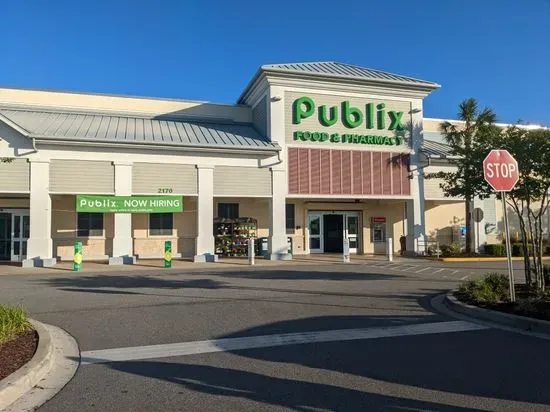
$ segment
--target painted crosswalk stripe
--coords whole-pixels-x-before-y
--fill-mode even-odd
[[[357,329],[348,329],[268,335],[188,342],[98,350],[86,351],[81,353],[81,364],[86,365],[91,364],[160,358],[208,353],[232,351],[256,348],[272,347],[301,344],[344,341],[363,340],[409,336],[483,330],[487,327],[464,321],[452,321],[448,322],[439,322]]]

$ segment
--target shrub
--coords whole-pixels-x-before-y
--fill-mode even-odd
[[[440,245],[441,255],[444,257],[458,256],[461,252],[460,245],[456,243],[452,243],[454,244],[444,245]]]
[[[507,276],[499,273],[490,273],[480,279],[472,280],[462,283],[459,288],[459,293],[460,297],[467,301],[475,303],[495,303],[505,301],[509,299],[509,281]]]
[[[506,246],[502,244],[488,244],[486,245],[485,246],[485,253],[491,256],[506,256]]]
[[[0,344],[10,340],[17,335],[33,329],[31,324],[28,319],[26,314],[22,308],[16,307],[11,307],[4,305],[0,305]]]
[[[521,243],[514,243],[510,246],[512,246],[512,256],[523,256],[523,244]],[[533,254],[533,250],[532,245],[528,245],[528,252],[531,257]]]
[[[543,274],[545,281],[545,283],[546,287],[550,287],[550,265],[544,265],[543,268]]]

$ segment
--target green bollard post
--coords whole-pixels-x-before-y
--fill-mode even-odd
[[[172,266],[172,242],[170,241],[165,241],[165,245],[164,262],[164,268],[171,268]]]
[[[73,271],[81,271],[82,267],[82,242],[75,242],[74,247],[73,267]]]

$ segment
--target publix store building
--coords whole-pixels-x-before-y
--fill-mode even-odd
[[[423,99],[440,86],[431,82],[336,62],[262,65],[233,106],[187,101],[11,89],[0,89],[0,177],[0,260],[21,262],[25,265],[48,266],[59,260],[72,260],[74,242],[82,242],[83,260],[108,260],[112,263],[131,263],[137,258],[162,258],[166,239],[172,242],[173,256],[212,262],[218,256],[241,254],[242,237],[266,238],[264,255],[271,259],[291,259],[293,255],[342,252],[344,239],[348,239],[351,253],[364,254],[386,253],[388,237],[393,239],[393,249],[411,254],[424,252],[426,238],[448,243],[459,240],[465,209],[462,200],[444,198],[437,181],[423,179],[423,173],[448,169],[448,150],[437,131],[440,120],[424,118]],[[476,240],[481,245],[496,235],[498,218],[494,198],[477,205],[485,211]]]

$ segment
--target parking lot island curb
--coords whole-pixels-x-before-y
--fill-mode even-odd
[[[495,311],[467,304],[458,300],[454,295],[452,291],[446,294],[444,302],[446,307],[453,311],[475,318],[526,331],[541,333],[550,335],[550,322],[533,318]]]
[[[0,381],[0,410],[8,412],[34,410],[51,398],[65,386],[75,373],[79,363],[79,352],[77,343],[71,335],[59,328],[30,319],[31,322],[39,337],[37,349],[31,360],[19,369]]]

